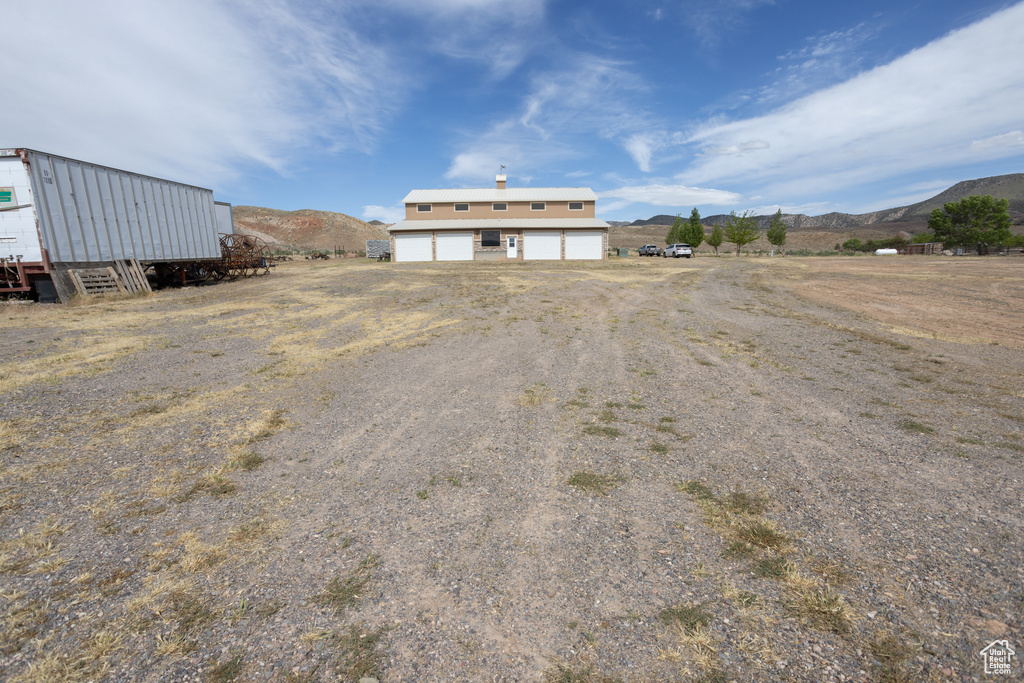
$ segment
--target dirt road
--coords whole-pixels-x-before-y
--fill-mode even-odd
[[[1024,613],[1024,383],[1022,373],[1024,267],[1006,260],[708,259],[631,259],[594,265],[286,263],[268,278],[65,308],[7,304],[0,364],[0,678],[15,680],[195,680],[568,681],[966,680],[984,677],[981,650],[999,638],[1020,649]]]

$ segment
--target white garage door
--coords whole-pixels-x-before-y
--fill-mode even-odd
[[[561,233],[557,231],[525,231],[523,241],[523,254],[525,260],[561,260]]]
[[[394,261],[399,262],[432,261],[432,241],[430,233],[416,233],[412,234],[395,234],[395,250]]]
[[[472,232],[445,233],[439,232],[436,235],[436,252],[438,261],[456,261],[473,260],[474,256],[473,249],[473,237]]]
[[[565,248],[567,260],[594,259],[598,260],[602,259],[603,249],[602,231],[589,231],[571,232],[567,231]]]

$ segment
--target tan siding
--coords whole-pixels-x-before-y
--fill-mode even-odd
[[[580,211],[569,211],[567,201],[547,202],[545,211],[535,211],[530,208],[531,202],[508,202],[508,211],[493,211],[491,202],[481,203],[470,203],[469,212],[455,212],[453,203],[432,204],[430,212],[418,212],[416,204],[406,204],[406,220],[490,219],[499,218],[596,218],[595,202],[583,202],[584,208]]]

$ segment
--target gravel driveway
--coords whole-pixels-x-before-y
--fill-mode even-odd
[[[986,680],[981,650],[998,639],[1021,652],[1024,615],[1024,377],[1022,373],[1024,264],[993,259],[960,260],[953,280],[940,260],[810,259],[697,258],[683,262],[633,258],[594,264],[384,264],[348,261],[283,264],[265,278],[64,307],[0,303],[5,326],[0,369],[0,679],[15,681],[653,681],[901,681]],[[962,329],[929,329],[932,283],[942,289],[941,311],[963,307]],[[902,276],[899,298],[884,284]],[[984,289],[987,305],[970,298]]]

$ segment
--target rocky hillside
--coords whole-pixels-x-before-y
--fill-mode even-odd
[[[387,231],[384,224],[372,224],[342,213],[312,210],[284,211],[254,206],[234,206],[232,212],[236,231],[245,234],[252,234],[263,239],[276,248],[361,250],[365,248],[365,241],[369,239],[387,239]]]
[[[947,202],[953,202],[972,195],[988,195],[1009,200],[1011,218],[1016,224],[1024,220],[1024,173],[997,176],[960,182],[934,197],[917,204],[861,214],[851,214],[834,212],[816,216],[809,216],[802,214],[783,214],[783,220],[793,230],[848,230],[870,228],[894,233],[901,230],[912,232],[923,230],[932,211]],[[658,215],[649,219],[634,221],[631,226],[638,227],[652,225],[669,226],[676,220],[674,215]],[[702,217],[702,223],[708,226],[725,223],[730,216],[723,214]],[[759,227],[767,228],[772,216],[756,216]]]

